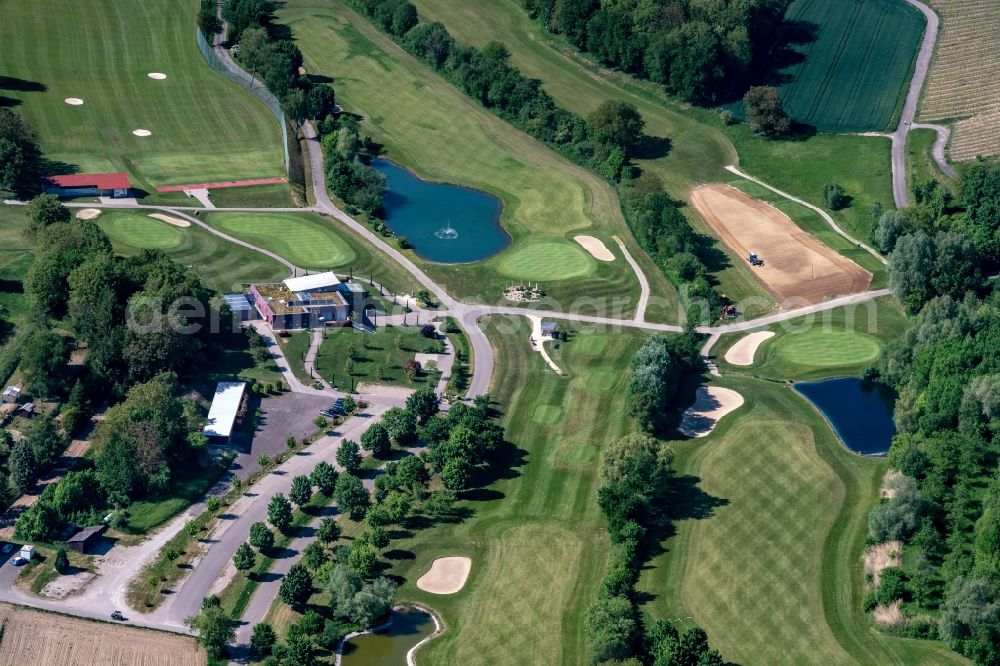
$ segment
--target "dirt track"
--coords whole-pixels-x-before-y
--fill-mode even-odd
[[[756,251],[766,264],[751,270],[781,305],[797,305],[819,303],[829,298],[867,291],[872,274],[829,248],[801,229],[785,214],[764,202],[752,198],[729,185],[711,184],[691,190],[691,202],[717,235],[736,256],[736,261],[745,261],[750,251]]]

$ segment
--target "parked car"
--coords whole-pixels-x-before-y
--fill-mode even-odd
[[[19,556],[15,556],[17,557],[12,558],[11,563],[14,566],[21,566],[27,563],[27,560]]]

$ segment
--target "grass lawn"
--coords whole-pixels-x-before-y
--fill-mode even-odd
[[[640,252],[628,236],[614,189],[593,172],[570,163],[544,145],[486,111],[428,67],[414,59],[341,1],[290,0],[278,12],[278,21],[289,25],[305,57],[307,71],[335,78],[339,102],[349,111],[362,115],[362,131],[384,146],[386,156],[424,178],[471,187],[499,197],[503,203],[502,224],[514,239],[509,248],[489,260],[467,265],[440,265],[414,259],[454,296],[496,302],[512,279],[539,281],[543,290],[566,308],[579,296],[630,298],[632,307],[638,302],[638,284],[628,264],[620,260],[592,267],[585,276],[578,266],[568,275],[546,270],[546,262],[530,251],[530,243],[537,242],[568,248],[567,256],[581,251],[571,237],[584,232],[606,237],[616,234],[628,238],[633,255]],[[673,303],[673,289],[649,267],[657,293]],[[676,317],[676,309],[666,308],[659,314]],[[505,266],[526,273],[508,275]],[[518,257],[511,266],[507,257]]]
[[[240,208],[283,207],[292,207],[296,205],[290,194],[288,184],[276,184],[274,185],[262,185],[242,187],[216,188],[210,191],[210,199],[216,207],[223,208],[229,207]]]
[[[350,347],[354,346],[353,368],[351,375],[355,387],[359,382],[388,384],[418,388],[429,383],[435,385],[440,373],[421,373],[411,381],[404,375],[403,368],[406,362],[414,359],[414,353],[424,352],[434,342],[420,335],[420,328],[415,326],[386,327],[380,326],[372,335],[353,328],[327,329],[325,338],[320,347],[316,363],[317,372],[332,385],[343,388],[350,384],[345,368]],[[381,380],[377,374],[380,369],[382,374]],[[400,338],[401,346],[396,343]]]
[[[128,507],[129,519],[124,531],[131,534],[144,534],[167,521],[175,515],[201,499],[222,473],[229,465],[231,459],[228,454],[221,457],[215,457],[209,462],[203,464],[188,466],[181,470],[175,470],[169,495],[161,498],[134,502]]]
[[[907,324],[906,317],[898,303],[892,297],[884,297],[868,303],[838,308],[816,315],[808,316],[759,329],[777,333],[758,348],[753,366],[734,366],[725,361],[725,352],[749,333],[741,332],[723,335],[711,350],[715,362],[725,374],[747,374],[777,381],[811,379],[833,376],[858,375],[875,362],[880,349],[888,341],[900,337]]]
[[[194,19],[199,5],[195,0],[154,0],[143,4],[141,13],[128,4],[83,0],[71,3],[42,0],[30,3],[6,2],[0,40],[5,46],[5,76],[21,80],[13,91],[8,87],[2,94],[22,102],[17,108],[38,133],[45,157],[88,171],[128,171],[135,186],[154,194],[156,186],[230,179],[284,176],[282,136],[278,123],[268,110],[247,92],[210,70],[196,47]],[[131,132],[139,127],[153,132],[149,137],[136,137]],[[70,106],[63,99],[72,97],[84,99],[83,106]],[[151,72],[166,73],[166,80],[153,80],[146,75]]]
[[[308,331],[293,331],[288,337],[275,336],[288,363],[289,368],[298,379],[309,386],[316,380],[306,373],[304,366],[304,359],[311,345],[312,333]]]
[[[161,248],[166,255],[193,270],[207,286],[220,292],[241,291],[243,284],[255,281],[277,281],[288,277],[287,269],[275,261],[257,252],[236,245],[215,236],[196,226],[180,228],[131,212],[113,211],[104,213],[95,220],[111,238],[116,252],[125,255],[138,254],[149,245],[149,234],[161,235],[167,233],[177,233],[180,238],[179,244]]]
[[[665,550],[642,575],[639,588],[652,596],[645,609],[655,617],[672,618],[681,629],[693,621],[703,626],[725,659],[739,663],[807,663],[924,664],[963,663],[941,643],[900,639],[873,632],[861,609],[863,573],[859,556],[867,529],[867,511],[876,498],[885,460],[854,456],[843,449],[824,422],[809,405],[784,385],[751,379],[728,378],[722,383],[743,393],[747,403],[705,439],[673,443],[678,453],[676,468],[703,492],[686,492],[686,499],[693,504],[689,519],[675,522],[677,533],[664,543]]]
[[[143,213],[115,212],[114,216],[98,222],[112,242],[142,249],[158,249],[165,250],[177,247],[183,243],[184,234],[181,228],[150,217]]]
[[[937,135],[934,130],[926,129],[913,129],[907,134],[906,157],[906,166],[908,177],[923,182],[935,179],[947,185],[952,180],[943,174],[933,159],[932,151]]]
[[[413,277],[405,270],[372,245],[358,237],[333,220],[313,213],[286,213],[212,213],[201,216],[208,224],[226,233],[277,253],[299,267],[314,270],[326,270],[335,269],[343,273],[350,271],[355,275],[366,278],[372,277],[389,289],[393,289],[400,293],[415,293],[419,288]]]

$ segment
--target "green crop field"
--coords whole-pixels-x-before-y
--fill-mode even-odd
[[[281,280],[289,276],[286,268],[263,254],[228,242],[196,226],[180,228],[134,213],[114,211],[104,213],[94,221],[111,237],[115,251],[124,255],[133,255],[151,247],[148,233],[176,235],[177,242],[170,245],[158,247],[169,257],[193,270],[208,287],[221,292],[240,291],[244,283]]]
[[[803,58],[780,73],[789,80],[779,86],[786,109],[798,122],[809,124],[824,132],[886,131],[895,123],[897,111],[905,95],[913,62],[917,54],[925,23],[918,11],[900,0],[797,0],[787,9],[786,18],[816,29],[815,40],[792,47]]]
[[[211,213],[202,215],[202,219],[210,225],[230,235],[249,242],[276,253],[301,268],[317,270],[335,269],[343,273],[352,272],[356,277],[371,278],[397,293],[414,293],[421,288],[412,276],[378,249],[329,218],[311,213],[282,212],[278,213]]]
[[[284,176],[282,137],[278,122],[262,104],[242,89],[210,70],[195,44],[197,0],[149,0],[138,8],[130,3],[81,0],[72,2],[3,0],[0,4],[0,41],[4,51],[2,95],[21,102],[16,108],[36,130],[46,157],[88,171],[128,171],[135,186],[155,193],[156,186],[228,179]],[[133,130],[142,128],[153,133],[147,137],[134,136]],[[67,105],[65,98],[82,98],[82,106]],[[148,78],[150,71],[166,74],[164,81]]]
[[[425,270],[455,296],[496,302],[512,279],[539,281],[541,289],[567,307],[579,295],[598,297],[630,297],[633,308],[638,299],[638,284],[628,264],[622,261],[603,263],[587,275],[567,278],[554,271],[547,274],[533,261],[524,265],[531,275],[507,275],[501,267],[508,257],[527,247],[528,239],[580,249],[571,236],[589,231],[605,238],[615,233],[626,239],[633,255],[641,254],[625,227],[615,190],[597,175],[558,156],[555,152],[486,111],[425,65],[414,59],[341,1],[288,0],[278,12],[278,20],[290,26],[309,72],[334,78],[339,101],[348,111],[362,115],[362,131],[384,146],[386,155],[424,178],[472,187],[500,197],[505,207],[501,221],[514,240],[509,248],[491,259],[470,265],[444,266],[417,260]],[[670,303],[675,299],[672,288],[647,261],[645,269],[657,293]],[[664,319],[676,318],[675,307],[666,307],[657,315]]]

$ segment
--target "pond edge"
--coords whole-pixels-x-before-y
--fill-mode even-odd
[[[430,615],[435,625],[434,632],[411,647],[406,656],[408,666],[416,666],[415,654],[418,649],[431,640],[442,634],[444,630],[444,624],[435,611],[420,604],[398,604],[392,607],[392,611],[415,609],[425,612]],[[343,651],[347,641],[355,637],[379,632],[390,627],[392,623],[391,619],[385,623],[359,631],[349,633],[342,638],[338,644],[334,666],[341,666]]]

